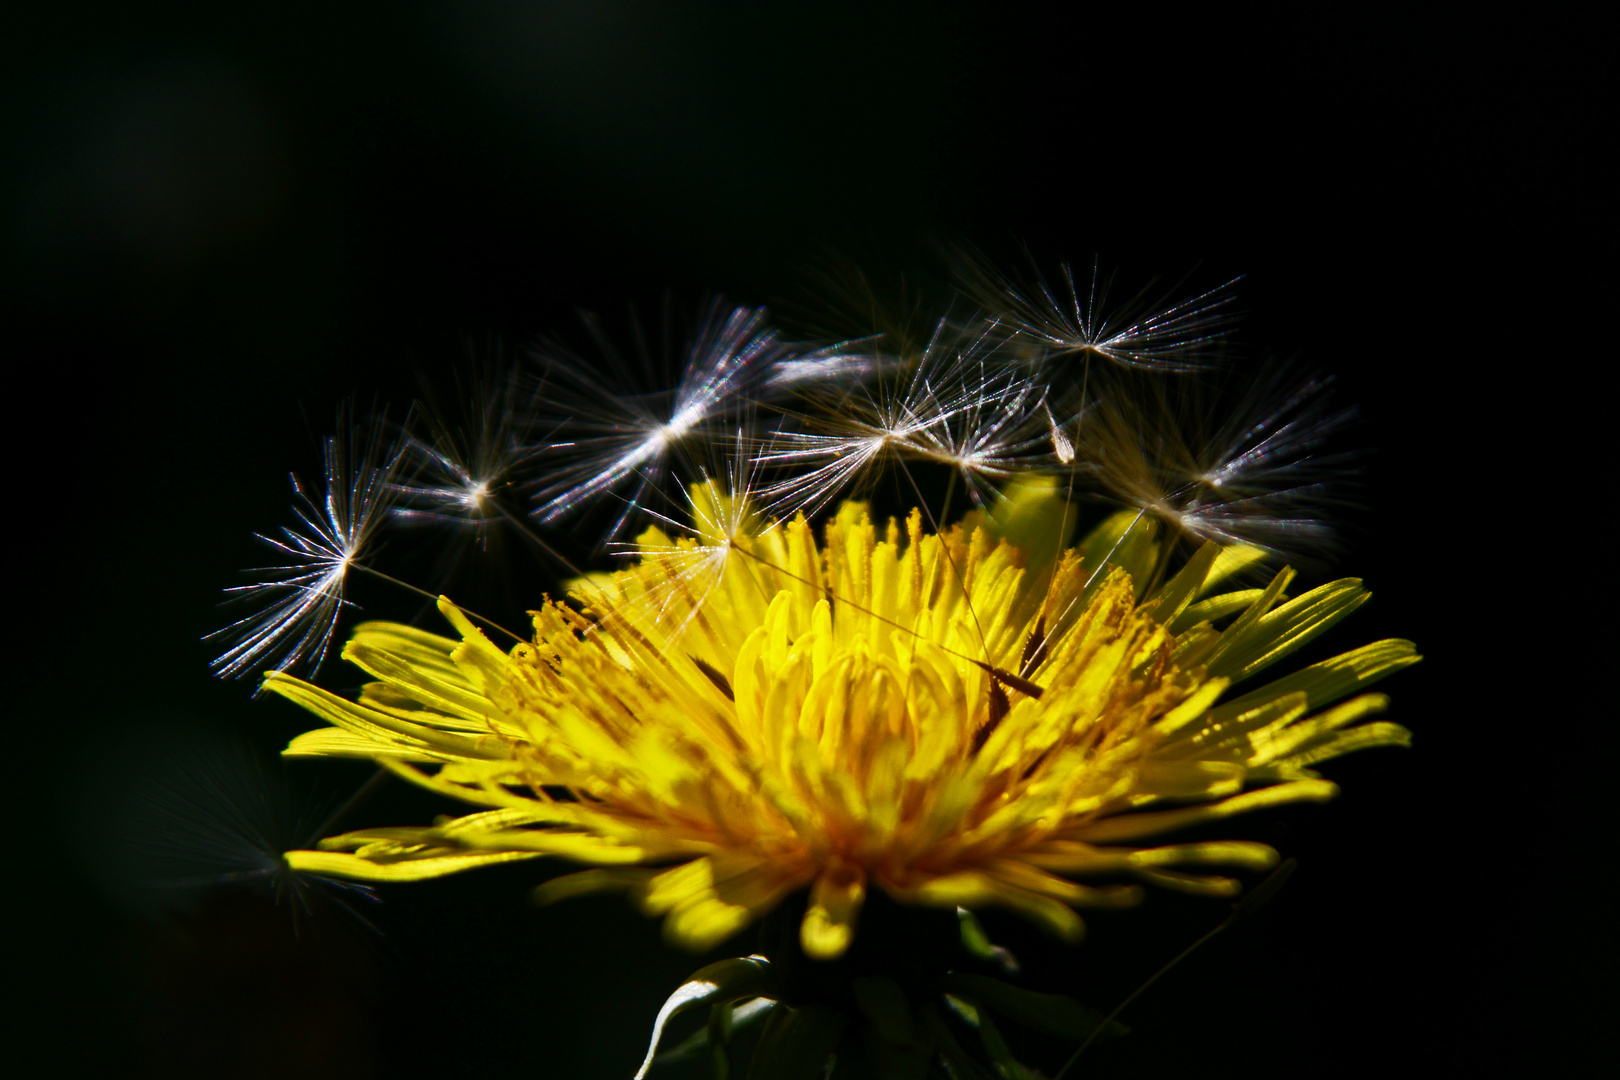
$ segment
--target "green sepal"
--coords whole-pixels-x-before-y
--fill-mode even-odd
[[[1236,542],[1223,545],[1217,557],[1197,595],[1198,600],[1211,595],[1214,589],[1223,583],[1245,573],[1270,557],[1270,553],[1264,549],[1244,542]]]
[[[1069,546],[1078,521],[1078,512],[1068,502],[1057,478],[1049,476],[1029,476],[1007,484],[984,516],[984,523],[990,533],[1027,552],[1026,571],[1033,576],[1053,566],[1061,552]]]
[[[1020,964],[1008,949],[994,944],[975,915],[967,908],[957,907],[961,943],[965,951],[977,959],[997,964],[1006,974],[1015,975],[1020,971]]]
[[[1166,626],[1170,633],[1179,635],[1201,622],[1213,622],[1245,609],[1262,596],[1265,590],[1260,587],[1217,594],[1188,605]]]
[[[1186,609],[1202,587],[1221,550],[1219,545],[1211,541],[1203,544],[1170,581],[1163,586],[1153,598],[1143,606],[1159,623],[1170,624]]]
[[[1230,677],[1234,685],[1241,682],[1316,638],[1353,612],[1370,598],[1360,579],[1346,578],[1324,584],[1271,610],[1261,607],[1278,581],[1287,584],[1290,573],[1285,569],[1252,610],[1261,613],[1252,619],[1247,612],[1229,628],[1207,660],[1207,670],[1211,677]]]
[[[581,895],[612,890],[628,890],[643,884],[653,875],[654,871],[638,867],[598,867],[556,877],[536,887],[531,893],[531,901],[538,906],[546,906]]]
[[[1106,1019],[1103,1014],[1068,996],[1040,993],[1017,987],[987,976],[952,972],[944,978],[943,987],[948,994],[973,1000],[1020,1023],[1045,1033],[1067,1039],[1082,1040],[1089,1038]],[[1117,1021],[1110,1021],[1100,1034],[1105,1037],[1123,1035],[1129,1030]]]
[[[816,1003],[797,1007],[783,1006],[773,1009],[765,1030],[752,1056],[747,1080],[822,1080],[830,1060],[848,1023],[848,1018],[837,1010]]]

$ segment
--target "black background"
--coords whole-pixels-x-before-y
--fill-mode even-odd
[[[9,494],[13,644],[9,652],[11,983],[31,1002],[21,1044],[60,1067],[204,1076],[629,1075],[659,1002],[698,961],[659,945],[657,926],[610,899],[533,912],[523,896],[546,869],[523,866],[384,891],[378,939],[330,926],[293,937],[287,909],[229,891],[156,921],[106,882],[133,791],[176,745],[236,738],[270,754],[308,720],[205,673],[219,590],[259,556],[247,538],[282,522],[287,468],[310,472],[340,400],[409,400],[417,371],[444,376],[467,356],[571,327],[574,310],[697,304],[711,289],[746,303],[812,306],[809,268],[832,251],[864,263],[879,281],[939,274],[938,245],[967,242],[1119,267],[1125,279],[1246,276],[1244,338],[1259,354],[1298,355],[1336,373],[1367,415],[1368,494],[1343,571],[1365,576],[1377,596],[1334,643],[1411,636],[1428,659],[1386,686],[1417,744],[1330,765],[1345,794],[1333,805],[1256,821],[1251,832],[1302,858],[1299,875],[1260,920],[1205,947],[1129,1011],[1134,1037],[1094,1051],[1083,1076],[1363,1076],[1376,1071],[1524,1075],[1591,1052],[1609,1003],[1582,986],[1613,964],[1603,853],[1582,835],[1600,817],[1612,706],[1600,703],[1606,488],[1591,479],[1613,351],[1579,344],[1571,330],[1603,317],[1594,257],[1614,219],[1598,189],[1595,32],[1542,14],[1438,14],[1270,4],[1191,15],[1179,6],[1079,7],[1063,17],[955,3],[909,9],[825,3],[715,6],[616,3],[264,6],[57,5],[18,17],[3,36]],[[1040,977],[1105,1007],[1221,916],[1220,905],[1155,895],[1141,911],[1093,921],[1092,940],[1071,953],[1009,919],[990,922]],[[425,822],[441,805],[392,789],[365,809],[367,823]],[[339,793],[366,773],[301,763],[289,782]],[[368,612],[409,618],[412,605],[361,589]]]

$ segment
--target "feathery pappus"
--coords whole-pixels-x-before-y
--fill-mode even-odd
[[[637,509],[668,484],[671,464],[682,454],[700,451],[705,441],[728,428],[790,350],[761,309],[729,308],[717,298],[704,309],[673,384],[660,378],[643,345],[636,363],[629,362],[593,318],[586,321],[603,360],[595,364],[555,342],[542,346],[536,357],[547,380],[537,395],[539,408],[553,432],[544,449],[545,472],[534,484],[532,514],[547,526],[610,498],[618,500],[607,537],[619,537]]]
[[[1068,262],[1059,265],[1063,286],[1056,290],[1038,269],[1026,283],[998,269],[982,258],[966,255],[959,260],[959,272],[965,292],[1013,338],[1050,359],[1069,356],[1099,357],[1124,367],[1183,373],[1206,369],[1219,360],[1219,348],[1236,322],[1230,309],[1240,279],[1234,279],[1184,299],[1156,298],[1146,289],[1117,304],[1110,304],[1111,280],[1096,262],[1085,285],[1079,284]]]
[[[812,392],[821,387],[862,382],[900,365],[879,350],[879,337],[840,342],[783,358],[774,363],[762,385],[762,398],[767,402],[780,400],[783,395],[802,390]]]
[[[926,348],[916,357],[878,361],[870,367],[873,377],[804,387],[799,394],[803,410],[784,409],[785,422],[760,458],[763,463],[789,472],[760,493],[773,512],[789,518],[798,511],[813,514],[849,488],[861,489],[883,465],[918,460],[948,467],[964,481],[975,505],[982,505],[998,485],[1051,462],[1042,419],[1046,408],[1044,387],[997,353],[996,324],[974,320],[963,326],[941,318]]]
[[[157,726],[144,732],[137,753],[142,769],[120,769],[104,793],[116,806],[111,822],[97,830],[95,840],[107,886],[136,910],[187,910],[222,889],[260,892],[289,912],[295,930],[302,930],[318,914],[340,908],[355,925],[376,930],[353,901],[376,901],[375,890],[358,882],[297,871],[289,865],[284,852],[319,840],[357,799],[338,805],[293,791],[282,770],[271,766],[244,742],[231,740],[203,729]]]
[[[267,668],[286,669],[305,663],[311,671],[318,670],[328,650],[343,605],[345,580],[379,528],[393,499],[393,480],[402,459],[401,444],[386,434],[385,421],[365,427],[348,424],[345,413],[339,415],[340,434],[324,441],[324,487],[317,491],[292,474],[295,525],[283,527],[279,538],[258,534],[257,539],[284,557],[284,563],[247,570],[257,580],[224,590],[231,599],[263,605],[255,611],[208,636],[229,641],[229,647],[211,662],[216,674],[228,677],[258,676]]]
[[[640,507],[650,522],[633,542],[612,542],[608,549],[618,560],[635,559],[659,569],[647,579],[646,590],[633,605],[636,620],[660,625],[671,612],[684,612],[687,619],[703,607],[702,601],[722,579],[743,538],[772,527],[758,516],[757,478],[760,468],[761,442],[757,432],[741,428],[711,441],[701,462],[684,461],[675,466],[676,474],[686,482],[686,490],[704,493],[696,502],[684,497],[679,504]],[[573,583],[582,596],[610,581],[612,574],[600,573]],[[681,637],[679,627],[671,635]]]
[[[1353,477],[1354,453],[1317,453],[1356,420],[1356,410],[1331,406],[1331,378],[1310,375],[1290,384],[1284,370],[1226,395],[1189,380],[1123,388],[1102,398],[1075,426],[1077,454],[1087,467],[1086,476],[1104,496],[1140,510],[1195,544],[1208,540],[1251,545],[1272,554],[1315,561],[1334,551],[1336,540],[1328,514],[1342,503],[1341,491]]]
[[[531,392],[516,367],[479,366],[452,407],[440,407],[429,393],[413,412],[420,434],[408,423],[402,438],[403,459],[392,489],[399,503],[391,509],[394,519],[403,523],[437,524],[472,530],[480,545],[486,543],[490,525],[502,518],[501,497],[527,480],[544,448],[543,433],[536,430]]]

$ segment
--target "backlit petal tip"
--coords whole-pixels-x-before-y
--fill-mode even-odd
[[[847,863],[838,863],[822,872],[811,888],[809,907],[801,924],[801,944],[805,954],[813,959],[823,960],[834,959],[845,952],[853,939],[857,917],[866,893],[866,874],[860,867]]]

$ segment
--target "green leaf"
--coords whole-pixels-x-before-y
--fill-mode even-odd
[[[722,1005],[749,997],[770,996],[772,971],[769,962],[760,956],[724,960],[708,965],[696,972],[667,999],[656,1018],[648,1052],[634,1080],[643,1080],[653,1063],[665,1027],[673,1016],[700,1005]]]
[[[807,1004],[799,1007],[782,1006],[773,1010],[761,1039],[754,1051],[747,1080],[822,1080],[849,1019],[844,1014],[826,1006]]]
[[[728,1010],[729,1017],[726,1023],[732,1035],[753,1026],[766,1018],[777,1003],[771,999],[758,997],[735,1003],[711,1006],[711,1023],[714,1010]],[[706,1025],[674,1047],[658,1054],[654,1062],[655,1066],[691,1059],[709,1050],[711,1039],[711,1029]]]
[[[729,1004],[718,1004],[711,1007],[709,1018],[704,1030],[708,1037],[713,1074],[713,1080],[730,1080],[730,1066],[729,1045],[732,1032],[731,1023],[731,1009]]]
[[[1078,1040],[1088,1038],[1104,1020],[1104,1015],[1071,997],[1040,993],[1017,987],[987,976],[960,973],[946,975],[943,986],[947,993],[964,996],[1032,1028],[1059,1037]],[[1124,1025],[1111,1021],[1103,1034],[1121,1035],[1127,1031]]]
[[[910,1007],[903,990],[894,980],[883,976],[865,976],[852,979],[850,985],[857,1005],[864,1017],[882,1037],[896,1044],[915,1045],[916,1037],[911,1018]]]
[[[850,985],[858,1007],[867,1022],[845,1035],[839,1047],[837,1067],[833,1075],[840,1080],[926,1080],[934,1053],[932,1036],[926,1027],[920,1030],[904,992],[898,983],[884,976],[867,976],[852,979]]]
[[[946,1066],[953,1080],[977,1080],[984,1075],[984,1070],[964,1049],[936,1007],[926,1003],[918,1008],[917,1017]]]
[[[934,1052],[931,1044],[901,1046],[885,1039],[870,1026],[863,1024],[857,1029],[845,1034],[837,1049],[835,1066],[831,1074],[832,1080],[928,1080]]]
[[[978,1031],[982,1043],[1000,1080],[1038,1080],[1034,1072],[1028,1069],[1014,1058],[1004,1039],[986,1011],[975,1001],[952,994],[946,994],[946,1001],[956,1014]]]

